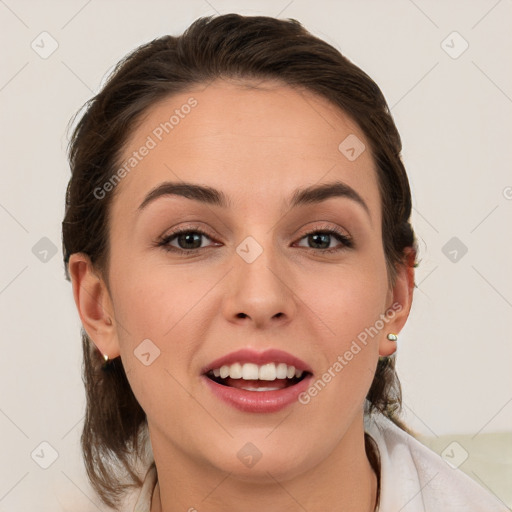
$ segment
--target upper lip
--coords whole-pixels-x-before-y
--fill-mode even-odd
[[[258,365],[262,365],[268,363],[284,363],[290,366],[294,366],[296,369],[312,373],[311,367],[299,358],[279,349],[269,349],[262,351],[257,351],[253,349],[245,348],[230,353],[214,360],[202,369],[202,374],[205,374],[214,369],[219,368],[224,365],[230,365],[238,362],[242,364],[249,363],[253,363]]]

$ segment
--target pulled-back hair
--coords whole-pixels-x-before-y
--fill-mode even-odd
[[[72,175],[67,188],[65,217],[62,226],[66,280],[70,280],[68,265],[70,255],[79,252],[87,254],[108,285],[109,253],[109,216],[114,192],[98,199],[94,191],[103,186],[120,167],[122,153],[128,138],[134,131],[146,110],[160,100],[219,79],[258,81],[272,80],[297,89],[310,91],[328,100],[355,121],[367,138],[375,164],[382,207],[382,237],[389,283],[395,285],[398,265],[416,266],[416,239],[410,223],[411,195],[408,179],[401,158],[401,140],[382,92],[372,79],[332,46],[308,32],[298,21],[259,16],[248,17],[235,14],[199,18],[179,37],[167,35],[140,46],[118,63],[101,91],[85,104],[85,111],[74,129],[69,145],[69,159]],[[83,373],[87,402],[81,444],[89,481],[104,503],[117,508],[121,496],[130,488],[140,486],[142,482],[134,466],[147,441],[147,418],[130,387],[120,356],[113,360],[106,371],[102,370],[103,358],[82,327]],[[393,357],[379,359],[373,382],[367,395],[369,411],[378,410],[404,429],[398,417],[401,405],[401,392]],[[379,475],[378,453],[370,438],[366,435],[366,449],[370,461]],[[126,473],[124,481],[112,469],[117,468]]]

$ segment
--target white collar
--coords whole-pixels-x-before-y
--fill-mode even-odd
[[[375,441],[379,450],[381,469],[381,487],[379,512],[508,512],[508,508],[459,469],[454,469],[439,456],[378,412],[370,417],[365,415],[365,430]]]

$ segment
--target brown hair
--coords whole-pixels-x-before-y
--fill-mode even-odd
[[[108,285],[109,251],[109,212],[114,192],[98,200],[93,192],[113,176],[120,164],[123,148],[147,109],[163,98],[218,79],[277,80],[289,86],[310,91],[330,101],[358,124],[368,140],[376,166],[382,206],[382,236],[389,282],[395,284],[397,265],[416,266],[416,240],[410,223],[411,197],[408,179],[400,156],[401,140],[381,91],[371,78],[330,45],[311,34],[296,20],[282,20],[269,17],[228,14],[197,19],[180,37],[164,36],[140,46],[119,62],[101,91],[86,103],[86,109],[75,128],[69,143],[69,158],[72,175],[67,188],[65,217],[62,226],[66,279],[70,280],[68,266],[70,254],[80,252],[87,254]],[[120,357],[113,360],[106,371],[102,371],[102,357],[82,327],[83,373],[87,402],[81,444],[88,476],[93,487],[106,505],[116,508],[120,496],[130,488],[142,485],[131,458],[141,453],[147,425],[146,416],[131,390]],[[403,428],[397,416],[401,406],[401,389],[395,370],[394,357],[379,360],[373,382],[367,396],[371,409],[379,410]],[[379,474],[378,454],[367,435],[366,448],[371,463]],[[126,484],[112,472],[113,467],[121,468],[128,476]]]

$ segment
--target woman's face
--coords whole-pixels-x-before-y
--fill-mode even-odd
[[[110,218],[109,308],[114,321],[113,331],[95,338],[98,346],[112,358],[120,354],[135,395],[147,415],[154,452],[172,454],[249,479],[266,478],[267,472],[282,478],[309,471],[343,444],[342,439],[361,434],[363,402],[374,376],[378,355],[391,352],[386,334],[399,331],[406,318],[401,280],[394,291],[388,284],[381,231],[381,206],[376,171],[367,140],[357,125],[326,101],[310,93],[300,93],[288,87],[267,82],[255,88],[219,81],[164,100],[151,108],[126,145],[122,162],[128,162],[116,188]],[[158,186],[208,186],[209,193],[190,192],[150,195]],[[313,193],[318,186],[339,183],[335,193]],[[302,380],[281,377],[293,367],[303,371]],[[231,377],[216,382],[209,370]],[[172,237],[175,229],[187,233]],[[167,237],[167,245],[157,245]]]

